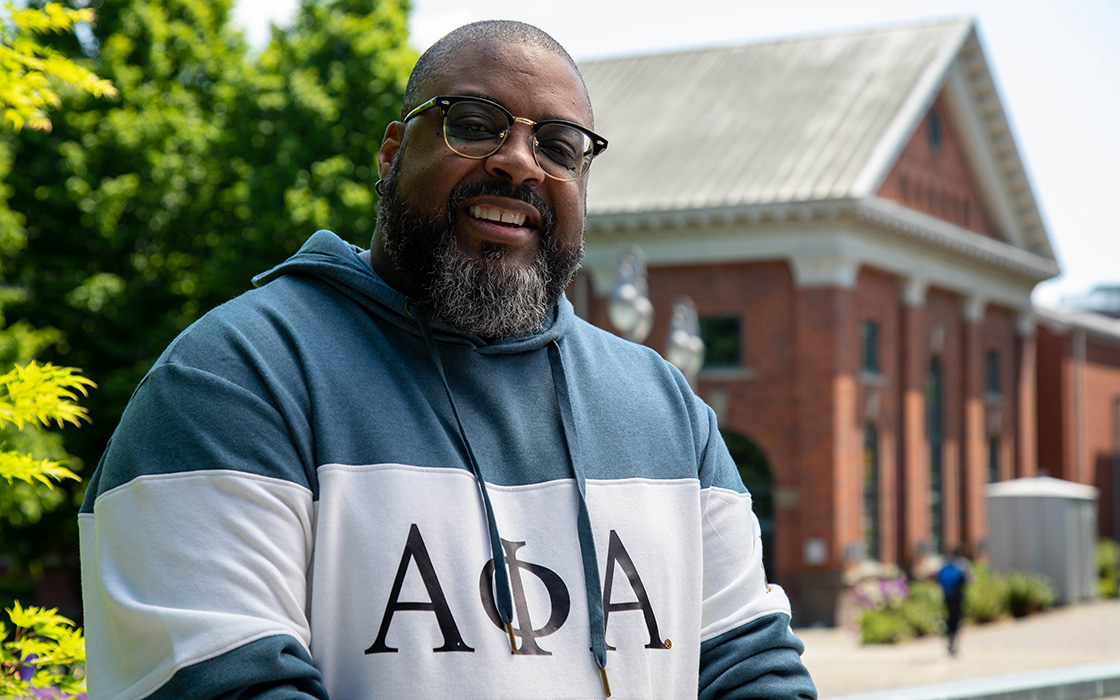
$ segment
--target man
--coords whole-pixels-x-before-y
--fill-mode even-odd
[[[356,251],[329,232],[317,232],[296,256],[256,280],[259,287],[206,315],[170,346],[138,388],[91,483],[81,519],[90,698],[597,698],[816,698],[781,589],[765,584],[758,525],[710,411],[694,396],[679,373],[652,352],[577,320],[561,292],[581,260],[588,165],[607,143],[594,133],[590,100],[572,59],[546,33],[518,22],[485,22],[460,28],[425,52],[409,80],[401,120],[388,126],[378,160],[382,201],[371,251]]]

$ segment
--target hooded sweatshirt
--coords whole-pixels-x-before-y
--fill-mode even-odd
[[[577,318],[562,297],[539,334],[488,342],[439,322],[377,277],[358,249],[321,230],[292,258],[254,280],[258,287],[208,313],[174,340],[138,386],[89,485],[80,520],[90,699],[263,697],[271,699],[529,698],[816,698],[784,593],[764,577],[759,524],[709,408],[697,398],[679,372],[651,350],[618,338]]]

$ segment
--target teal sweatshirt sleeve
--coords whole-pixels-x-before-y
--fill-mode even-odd
[[[818,696],[813,682],[800,657],[805,647],[790,629],[788,616],[776,614],[753,621],[702,643],[701,650],[698,699],[704,700],[815,700]]]
[[[706,406],[707,427],[698,431],[708,437],[701,455],[701,481],[707,493],[704,508],[704,615],[700,657],[698,698],[702,700],[815,700],[818,694],[801,657],[805,645],[791,632],[789,601],[781,587],[766,581],[760,530],[750,495],[741,480],[719,432],[714,412]]]
[[[246,644],[218,657],[181,669],[147,700],[283,700],[329,700],[319,674],[306,650],[294,639],[286,636],[276,636]]]
[[[166,362],[155,367],[135,393],[92,482],[80,519],[89,691],[92,700],[136,698],[195,700],[222,698],[267,698],[271,700],[326,700],[328,696],[311,658],[306,576],[312,550],[313,494],[290,423],[250,381],[234,382],[210,372]]]

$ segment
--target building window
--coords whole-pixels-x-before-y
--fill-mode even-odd
[[[994,483],[1000,480],[999,460],[1000,454],[1000,439],[998,435],[989,437],[988,444],[988,461],[989,483]]]
[[[880,354],[879,325],[876,321],[863,321],[861,329],[862,343],[862,371],[869,374],[881,374]]]
[[[937,110],[931,110],[929,114],[928,131],[929,142],[932,149],[935,153],[940,153],[943,142],[943,127]]]
[[[740,366],[744,350],[741,335],[741,323],[738,315],[728,317],[701,317],[699,321],[701,337],[705,345],[704,369],[715,369],[736,367]]]
[[[879,451],[877,429],[872,425],[866,425],[864,429],[863,460],[863,524],[864,542],[868,559],[878,560],[880,555],[879,540]]]
[[[994,350],[988,350],[986,354],[986,385],[988,394],[997,395],[1001,394],[1000,379],[1000,357],[998,351]]]
[[[943,493],[943,444],[944,440],[943,423],[943,381],[941,364],[938,356],[931,359],[927,381],[926,400],[930,479],[929,502],[931,544],[934,552],[941,552],[944,540]]]

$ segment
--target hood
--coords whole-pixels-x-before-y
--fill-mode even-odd
[[[409,308],[416,305],[407,296],[391,287],[379,277],[362,255],[365,251],[345,241],[331,231],[319,230],[312,235],[294,255],[275,267],[253,278],[253,285],[261,286],[284,275],[313,275],[332,285],[372,312],[411,334],[421,336],[421,331]],[[535,351],[564,336],[574,320],[574,309],[563,294],[550,313],[542,330],[531,335],[501,339],[491,342],[434,319],[429,321],[433,336],[438,343],[472,346],[482,354],[503,354]]]

